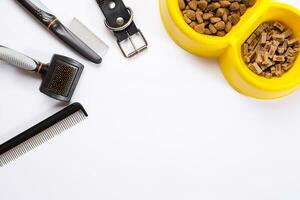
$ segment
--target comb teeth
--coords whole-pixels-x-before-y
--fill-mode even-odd
[[[81,109],[62,120],[29,139],[18,145],[6,152],[1,155],[0,156],[0,167],[2,167],[17,159],[28,152],[34,149],[55,137],[56,136],[62,133],[70,128],[84,120],[86,117],[86,113],[84,113]]]

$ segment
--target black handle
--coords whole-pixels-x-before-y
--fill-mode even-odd
[[[97,64],[101,63],[102,62],[102,58],[93,50],[73,33],[60,22],[54,15],[43,10],[33,3],[32,1],[28,0],[16,0],[34,16],[40,21],[59,38],[73,49],[89,60]]]
[[[71,47],[76,51],[86,58],[95,63],[98,64],[102,62],[102,58],[93,50],[88,46],[79,38],[72,32],[67,28],[58,20],[56,20],[49,28],[55,35]]]
[[[48,13],[45,11],[44,11],[35,5],[35,4],[28,0],[16,0],[25,8],[34,16],[42,23],[47,27],[57,18],[53,15],[54,14]]]

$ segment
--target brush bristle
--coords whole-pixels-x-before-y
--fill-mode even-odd
[[[55,70],[53,74],[53,76],[49,83],[48,87],[49,91],[54,93],[58,95],[67,96],[68,96],[69,93],[72,85],[76,77],[76,76],[78,69],[76,67],[69,65],[68,66],[64,64],[59,64]]]
[[[23,155],[39,146],[44,143],[48,141],[72,127],[85,119],[86,117],[85,113],[83,111],[79,110],[61,121],[55,124],[49,128],[32,137],[19,145],[1,155],[0,156],[0,167],[2,167],[13,161],[17,159]]]

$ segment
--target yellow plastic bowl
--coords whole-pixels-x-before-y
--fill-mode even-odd
[[[219,58],[219,62],[224,75],[230,84],[239,92],[248,96],[260,99],[272,99],[285,96],[297,90],[300,86],[300,56],[297,58],[293,68],[281,77],[271,79],[267,79],[259,76],[250,71],[242,59],[241,46],[259,25],[267,21],[278,21],[282,22],[292,29],[295,37],[300,38],[300,26],[298,25],[300,21],[300,12],[296,9],[290,6],[280,3],[274,2],[270,0],[260,0],[242,16],[240,22],[224,37],[211,36],[198,33],[191,28],[184,20],[178,5],[178,0],[160,0],[160,9],[163,22],[169,34],[179,46],[194,54],[201,56]]]

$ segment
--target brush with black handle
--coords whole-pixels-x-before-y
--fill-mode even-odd
[[[61,23],[55,15],[51,14],[51,11],[43,4],[38,0],[15,0],[18,2],[25,8],[44,25],[50,30],[60,39],[84,57],[93,62],[97,64],[101,63],[102,62],[102,58],[93,50],[66,27]]]
[[[17,67],[25,70],[34,72],[38,73],[42,75],[42,83],[40,89],[41,92],[53,98],[61,101],[68,102],[71,100],[72,96],[83,71],[84,67],[82,64],[75,60],[64,56],[55,54],[49,64],[45,64],[35,60],[16,51],[6,47],[0,45],[0,60]]]

